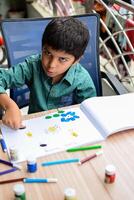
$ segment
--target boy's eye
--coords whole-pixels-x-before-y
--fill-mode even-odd
[[[68,61],[68,59],[63,57],[60,57],[59,60],[60,62],[64,62]]]
[[[46,55],[51,56],[51,53],[45,49],[44,48],[43,53]]]
[[[48,51],[47,50],[46,55],[51,56],[52,54]]]

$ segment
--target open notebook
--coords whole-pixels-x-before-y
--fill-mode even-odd
[[[134,128],[134,93],[117,96],[95,97],[86,100],[81,103],[79,107],[68,108],[60,109],[53,113],[36,118],[24,121],[25,126],[26,124],[26,129],[18,130],[14,130],[7,127],[3,125],[1,127],[2,133],[8,148],[8,151],[11,146],[15,146],[18,150],[19,154],[19,161],[23,161],[33,154],[34,156],[38,157],[51,154],[57,152],[65,150],[69,148],[83,145],[97,143],[105,139],[110,135],[121,130],[127,129]]]
[[[97,129],[100,133],[101,135],[104,139],[110,135],[117,132],[134,128],[134,93],[130,93],[121,95],[114,96],[96,97],[89,99],[85,100],[80,106],[81,109],[85,114],[90,121]]]

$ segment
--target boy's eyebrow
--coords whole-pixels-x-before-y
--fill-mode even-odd
[[[63,58],[68,60],[72,58],[65,56],[61,56],[58,58]],[[50,51],[47,47],[43,47],[43,50],[46,50],[51,53],[51,49]]]
[[[62,59],[70,60],[72,58],[65,56],[59,56],[59,58],[64,58]]]

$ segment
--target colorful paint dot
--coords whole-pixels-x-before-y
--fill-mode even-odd
[[[66,111],[60,110],[58,110],[58,113],[64,113]]]
[[[56,132],[57,128],[58,127],[52,126],[51,125],[48,129],[49,132],[54,132],[52,133]]]
[[[30,137],[32,136],[32,132],[27,132],[26,135]]]
[[[81,118],[79,116],[75,115],[74,118]]]
[[[44,118],[48,119],[52,118],[52,116],[47,116]]]
[[[66,117],[66,114],[61,114],[62,117]]]
[[[78,135],[78,133],[76,132],[72,132],[72,136],[77,137]]]
[[[69,122],[71,120],[69,119],[61,118],[61,122]]]
[[[57,114],[54,114],[53,117],[59,117],[61,115]]]

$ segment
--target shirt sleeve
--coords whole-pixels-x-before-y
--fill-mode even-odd
[[[75,99],[76,103],[80,103],[86,99],[92,97],[97,96],[96,89],[91,77],[88,72],[84,72],[81,77],[81,79],[79,79],[80,81],[75,92]]]
[[[0,72],[0,93],[5,93],[7,89],[18,88],[29,82],[30,82],[30,81],[32,77],[32,63],[30,59],[26,59],[25,61],[12,67],[8,69],[1,69]]]

